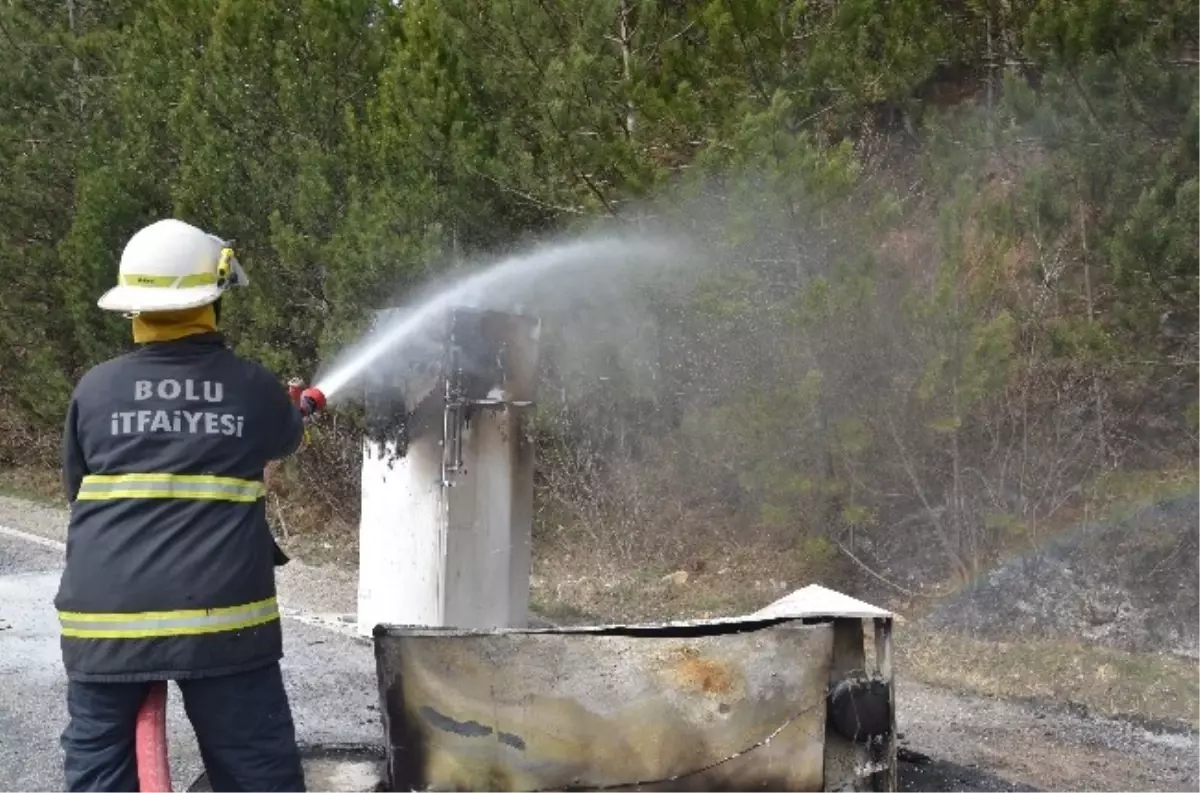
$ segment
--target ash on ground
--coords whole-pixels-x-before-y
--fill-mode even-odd
[[[1192,658],[1198,658],[1200,614],[1200,569],[1198,565],[1197,530],[1200,512],[1196,493],[1140,509],[1123,519],[1100,525],[1086,525],[1059,537],[1040,550],[996,568],[970,588],[940,604],[923,620],[932,628],[965,632],[991,640],[1011,637],[1057,639],[1068,637],[1129,652],[1167,652]]]

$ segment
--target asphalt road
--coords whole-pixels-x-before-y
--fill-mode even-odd
[[[58,627],[52,604],[61,569],[61,550],[53,540],[0,531],[0,791],[63,791],[59,737],[66,723],[65,680],[59,656]],[[301,742],[379,742],[382,734],[375,698],[374,668],[370,645],[345,632],[320,626],[321,616],[292,609],[285,621],[285,656],[283,667]],[[183,791],[202,771],[197,748],[177,690],[172,686],[169,707],[169,743],[174,789]]]

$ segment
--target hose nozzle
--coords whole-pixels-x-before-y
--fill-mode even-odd
[[[299,405],[302,415],[306,416],[310,416],[319,411],[324,410],[326,403],[326,397],[320,390],[314,387],[310,387],[303,390],[300,395]]]
[[[294,378],[288,382],[288,395],[300,411],[302,416],[307,418],[324,409],[326,405],[326,396],[316,387],[304,387],[303,381]]]

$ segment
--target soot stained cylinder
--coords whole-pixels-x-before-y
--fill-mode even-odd
[[[363,450],[358,613],[358,633],[368,637],[377,623],[480,629],[525,626],[528,612],[534,452],[527,431],[535,396],[539,326],[536,318],[498,312],[458,309],[450,312],[445,323],[403,348],[400,360],[384,362],[366,377],[364,399],[368,431]],[[394,310],[377,314],[377,326],[397,319]]]

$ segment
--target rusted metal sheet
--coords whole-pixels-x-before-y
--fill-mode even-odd
[[[833,642],[833,626],[789,620],[762,620],[723,625],[657,626],[560,630],[462,631],[378,626],[375,631],[375,651],[386,734],[389,783],[393,790],[822,790],[827,689]]]

